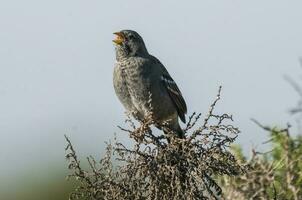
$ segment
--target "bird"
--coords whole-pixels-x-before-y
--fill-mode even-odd
[[[186,123],[187,106],[182,94],[177,85],[161,62],[154,56],[149,53],[143,39],[136,31],[130,30],[122,30],[114,33],[116,37],[113,41],[115,45],[116,62],[115,63],[113,73],[113,82],[115,93],[127,111],[129,113],[135,118],[142,121],[152,112],[152,117],[157,123],[154,125],[166,133],[174,132],[179,138],[185,138],[184,130],[180,127],[178,117],[184,123]]]

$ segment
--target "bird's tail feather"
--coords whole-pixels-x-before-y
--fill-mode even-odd
[[[174,128],[175,129],[171,128],[163,128],[164,133],[166,134],[170,134],[172,131],[172,133],[176,133],[179,138],[183,139],[185,138],[185,134],[181,127],[178,125],[176,129]]]
[[[181,127],[179,125],[178,128],[176,131],[177,134],[179,138],[184,139],[185,138],[185,134]]]

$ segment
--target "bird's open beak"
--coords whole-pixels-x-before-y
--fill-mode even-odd
[[[116,33],[112,33],[116,35],[116,37],[113,41],[115,44],[120,45],[125,41],[125,38],[123,33],[121,32],[114,32]]]

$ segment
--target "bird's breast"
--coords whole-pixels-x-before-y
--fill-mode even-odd
[[[150,94],[150,82],[149,77],[145,74],[148,74],[148,69],[143,61],[139,59],[130,59],[129,61],[125,61],[122,63],[120,63],[120,68],[122,72],[125,83],[131,97],[133,105],[138,109],[136,110],[143,112],[144,109],[145,111],[145,104],[148,102]]]

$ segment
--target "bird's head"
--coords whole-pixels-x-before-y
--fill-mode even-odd
[[[142,38],[138,33],[132,30],[123,30],[121,31],[113,33],[117,36],[116,37],[113,41],[116,45],[116,51],[117,59],[133,56],[140,55],[138,56],[143,56],[148,54],[146,47]]]

